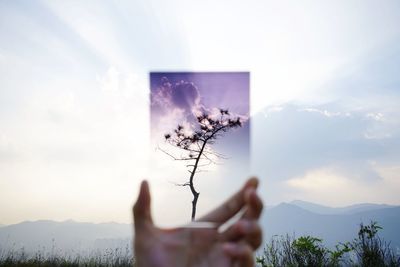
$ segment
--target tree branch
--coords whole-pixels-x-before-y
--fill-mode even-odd
[[[186,158],[184,157],[178,158],[173,155],[162,149],[158,146],[157,149],[161,150],[164,153],[169,156],[173,159],[179,161],[194,160],[196,160],[195,156],[194,158]]]

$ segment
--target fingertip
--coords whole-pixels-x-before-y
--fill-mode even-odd
[[[254,188],[250,188],[245,191],[244,196],[244,200],[247,206],[247,209],[243,217],[249,219],[254,219],[258,220],[261,215],[263,208],[263,203],[261,199]]]
[[[147,181],[143,180],[141,183],[138,197],[133,207],[133,212],[136,218],[144,215],[146,215],[146,217],[149,217],[150,207],[150,196],[149,185]]]
[[[141,183],[141,189],[140,191],[148,195],[149,195],[149,184],[147,180],[143,180]]]
[[[141,187],[141,191],[144,191],[145,193],[149,191],[149,182],[145,179],[143,180],[142,181],[140,187]]]
[[[246,187],[250,187],[257,188],[259,184],[259,179],[257,177],[253,176],[254,177],[249,178],[246,184]]]

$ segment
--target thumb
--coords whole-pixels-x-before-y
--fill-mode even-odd
[[[147,181],[142,181],[138,198],[133,208],[133,212],[135,228],[136,231],[143,228],[143,226],[147,225],[151,225],[153,224],[151,216],[151,205],[150,207],[151,199],[149,190],[149,186]]]

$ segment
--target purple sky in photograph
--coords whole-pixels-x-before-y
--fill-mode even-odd
[[[229,108],[232,112],[243,115],[248,115],[249,111],[249,72],[153,72],[150,74],[151,92],[154,93],[162,84],[162,78],[167,77],[170,83],[174,84],[181,81],[192,82],[197,87],[201,103],[206,107],[210,108],[214,107]],[[195,94],[192,95],[194,98]]]
[[[150,72],[151,101],[151,128],[152,140],[159,140],[165,133],[165,127],[159,127],[166,124],[172,126],[167,130],[172,131],[177,124],[181,124],[185,121],[191,123],[195,122],[193,114],[194,110],[205,110],[210,112],[215,108],[222,108],[227,109],[234,115],[248,117],[250,112],[249,95],[250,76],[249,72]],[[242,128],[230,131],[217,141],[214,147],[222,153],[248,163],[249,159],[250,135],[250,121],[247,121]]]

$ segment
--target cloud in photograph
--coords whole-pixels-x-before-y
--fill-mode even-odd
[[[198,89],[194,83],[192,82],[182,80],[173,84],[165,76],[161,78],[158,85],[155,90],[151,90],[151,109],[153,130],[157,129],[158,133],[160,130],[159,125],[168,125],[168,127],[174,128],[173,124],[188,124],[194,120],[195,112],[198,110],[202,109],[200,103],[200,94]]]
[[[185,124],[194,129],[197,122],[197,116],[203,113],[213,117],[220,116],[220,108],[229,110],[230,116],[235,117],[240,117],[244,124],[248,119],[249,109],[249,74],[244,72],[216,72],[212,73],[192,72],[180,73],[150,73],[151,87],[151,111],[152,141],[156,135],[159,138],[165,134],[160,134],[174,129],[177,124]]]

